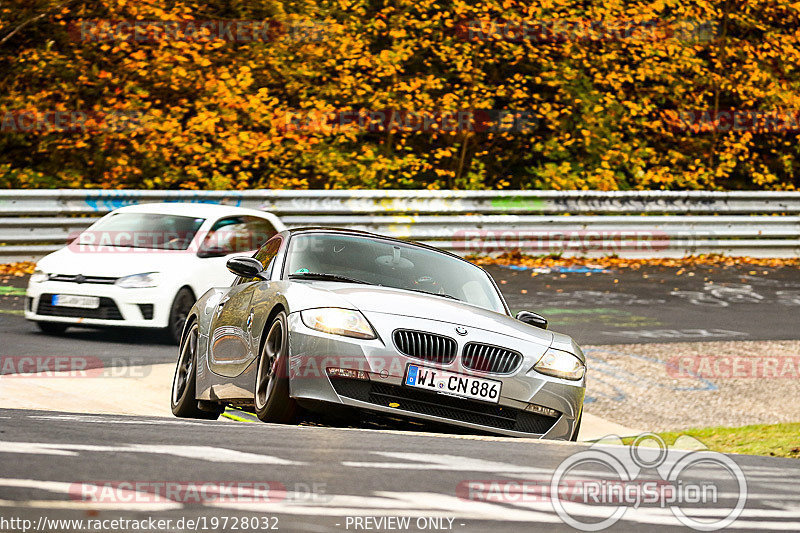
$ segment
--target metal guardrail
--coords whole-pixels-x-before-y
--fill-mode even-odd
[[[35,259],[64,245],[68,236],[87,227],[100,216],[124,205],[152,202],[183,202],[216,203],[269,210],[280,216],[289,227],[316,225],[348,227],[419,241],[460,253],[487,253],[518,248],[525,252],[539,254],[647,256],[674,257],[703,253],[775,257],[800,256],[800,192],[668,192],[530,191],[421,191],[417,190],[209,191],[55,190],[0,190],[0,262]]]
[[[0,190],[0,217],[24,215],[55,216],[104,213],[129,204],[171,201],[220,203],[268,210],[280,215],[388,214],[578,214],[582,213],[607,214],[675,213],[682,214],[800,214],[800,192],[734,192],[724,193],[697,191],[684,192],[662,191],[607,192],[597,191],[512,191],[388,190],[318,190],[300,191],[278,190],[233,191],[65,190]]]

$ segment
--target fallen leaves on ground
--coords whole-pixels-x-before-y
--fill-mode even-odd
[[[19,277],[32,274],[35,268],[35,262],[15,262],[17,263],[0,264],[0,276],[6,277],[10,276]]]
[[[800,258],[776,258],[734,257],[712,254],[689,256],[678,258],[639,258],[635,259],[610,256],[604,257],[581,257],[535,256],[527,255],[517,251],[503,253],[498,256],[467,256],[470,261],[481,266],[492,265],[510,265],[534,268],[573,267],[585,266],[590,267],[598,267],[606,269],[638,269],[644,266],[653,266],[682,268],[703,266],[718,267],[731,267],[741,265],[776,268],[781,267],[800,267]]]

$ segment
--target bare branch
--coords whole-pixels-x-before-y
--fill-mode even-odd
[[[69,2],[61,2],[50,7],[40,14],[25,21],[20,24],[13,30],[0,40],[0,47],[23,28],[28,25],[33,23],[43,18],[49,14],[53,10],[59,8]]]

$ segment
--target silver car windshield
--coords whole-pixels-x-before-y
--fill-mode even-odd
[[[290,279],[302,279],[370,284],[426,293],[461,301],[497,312],[505,313],[504,305],[488,275],[481,269],[469,263],[443,253],[421,247],[366,237],[328,233],[312,233],[292,236],[287,256],[286,276]]]

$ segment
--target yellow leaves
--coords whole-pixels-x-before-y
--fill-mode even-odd
[[[443,12],[434,0],[406,1],[375,7],[368,17],[360,15],[365,3],[334,0],[320,16],[316,4],[297,4],[288,22],[310,22],[318,38],[284,38],[264,43],[173,40],[156,43],[114,41],[86,42],[71,47],[66,39],[49,49],[35,41],[20,53],[10,95],[0,95],[0,108],[53,106],[52,101],[75,103],[90,95],[99,108],[144,110],[148,125],[134,131],[39,141],[30,152],[56,155],[22,162],[60,180],[47,186],[78,182],[76,174],[94,186],[229,187],[442,187],[659,188],[699,188],[720,185],[787,187],[798,181],[793,154],[792,137],[751,134],[699,135],[676,131],[658,114],[662,109],[708,108],[717,88],[723,100],[750,109],[780,105],[799,110],[800,47],[792,30],[781,29],[771,4],[754,11],[753,0],[732,18],[743,35],[755,24],[766,30],[756,43],[734,36],[723,63],[717,42],[681,42],[680,38],[593,42],[466,42],[453,31],[459,21],[483,19],[487,27],[498,20],[624,20],[647,21],[667,12],[688,20],[717,20],[718,3],[707,1],[657,0],[658,4],[592,3],[588,8],[569,0],[538,3],[496,0],[481,4],[456,0]],[[276,111],[288,109],[334,114],[346,109],[428,111],[509,109],[529,112],[534,122],[526,131],[471,132],[462,159],[460,137],[438,131],[372,131],[357,124],[334,128],[323,118],[290,132]],[[175,3],[112,1],[101,16],[147,20],[185,20],[222,7],[218,0]],[[224,12],[232,19],[253,17],[252,11],[226,2]],[[72,15],[89,18],[101,15],[88,4]],[[106,182],[85,168],[111,169]],[[42,183],[41,178],[25,178],[25,183]],[[71,161],[88,161],[78,169]]]
[[[0,277],[6,280],[10,277],[22,277],[33,273],[35,269],[36,263],[34,262],[18,262],[16,263],[0,264]]]

